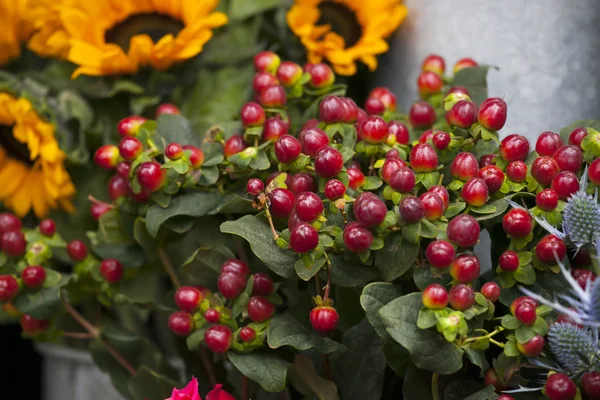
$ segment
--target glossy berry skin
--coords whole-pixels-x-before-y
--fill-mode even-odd
[[[293,251],[297,253],[305,253],[314,250],[317,246],[319,242],[319,238],[318,233],[314,227],[309,224],[304,222],[296,225],[291,231],[290,241],[290,245]]]
[[[380,224],[384,221],[387,210],[385,203],[378,197],[374,194],[370,192],[364,192],[357,197],[353,207],[354,216],[359,221],[361,225],[367,228],[371,228]]]
[[[444,240],[436,240],[431,242],[426,249],[426,257],[430,264],[435,268],[444,268],[448,267],[451,263],[455,256],[455,249],[448,241]]]
[[[215,309],[211,308],[207,309],[204,315],[205,320],[210,323],[215,323],[219,322],[221,315],[219,311]]]
[[[97,149],[94,155],[94,163],[101,168],[110,170],[115,168],[119,162],[120,155],[118,147],[113,145],[104,145]]]
[[[545,341],[543,337],[539,335],[535,335],[532,339],[527,342],[522,344],[517,342],[517,347],[519,351],[523,354],[528,357],[536,357],[542,353],[545,343]]]
[[[536,254],[539,260],[549,265],[556,265],[557,261],[556,257],[558,257],[558,260],[562,260],[566,257],[567,248],[565,242],[561,239],[554,235],[545,235],[538,243],[535,248]]]
[[[27,243],[24,234],[20,231],[10,231],[2,234],[0,238],[0,248],[7,256],[12,257],[19,257],[25,254],[26,250]]]
[[[531,174],[534,179],[543,186],[549,186],[554,178],[560,171],[559,166],[553,158],[549,157],[538,157],[533,163],[531,167]]]
[[[493,282],[486,282],[481,288],[480,292],[490,301],[492,302],[496,302],[499,298],[501,293],[501,289],[499,285],[497,283]]]
[[[450,274],[453,279],[461,283],[469,283],[473,281],[478,278],[480,271],[480,264],[478,259],[476,256],[468,254],[462,254],[453,260],[450,266]]]
[[[177,143],[170,143],[165,149],[164,153],[166,158],[170,160],[177,160],[181,158],[183,154],[183,148]]]
[[[332,69],[327,65],[322,63],[318,63],[311,66],[310,70],[308,71],[311,77],[309,82],[309,86],[315,88],[322,88],[327,87],[331,85],[335,82],[335,75]]]
[[[145,162],[140,164],[136,171],[138,181],[141,187],[151,192],[155,192],[159,190],[165,182],[166,175],[166,171],[162,169],[160,164],[154,161]]]
[[[214,325],[207,329],[204,334],[204,340],[208,348],[214,353],[222,354],[228,351],[231,345],[232,341],[232,333],[230,328],[224,325],[217,324],[219,325]]]
[[[434,109],[428,102],[424,101],[416,101],[411,107],[409,111],[409,120],[412,126],[416,128],[429,128],[435,123],[436,119],[436,114]]]
[[[547,156],[551,157],[555,153],[557,149],[564,145],[559,134],[549,131],[547,131],[540,134],[537,140],[535,149],[537,153],[541,156]]]
[[[262,51],[254,56],[253,62],[255,70],[258,72],[267,72],[271,74],[275,74],[280,66],[281,61],[278,55],[273,52],[269,51]]]
[[[221,273],[232,272],[240,275],[246,278],[250,275],[250,269],[246,263],[240,260],[236,259],[231,259],[224,262],[221,267]]]
[[[448,304],[449,298],[448,293],[442,285],[438,284],[431,284],[426,287],[422,294],[422,301],[424,306],[429,309],[441,309],[445,308]]]
[[[242,327],[239,332],[239,335],[240,339],[244,342],[249,342],[253,341],[256,337],[256,332],[253,328],[249,327]]]
[[[432,54],[425,58],[422,64],[422,71],[430,71],[435,73],[442,76],[445,71],[445,62],[444,58],[438,55]]]
[[[351,251],[355,253],[359,253],[365,251],[370,248],[373,240],[373,236],[371,232],[367,229],[361,226],[359,222],[350,222],[344,229],[343,238],[345,246]]]
[[[432,187],[427,191],[437,194],[442,200],[444,204],[444,209],[446,210],[449,206],[450,201],[449,194],[446,188],[442,185],[437,185]]]
[[[249,318],[254,322],[262,322],[272,318],[275,312],[275,305],[263,296],[252,296],[249,301],[247,306],[248,314]]]
[[[47,237],[51,237],[55,234],[56,230],[56,224],[54,220],[50,219],[45,219],[41,221],[39,225],[39,229],[41,234]]]
[[[484,181],[487,187],[490,194],[496,193],[501,187],[504,182],[505,177],[504,172],[497,167],[493,165],[489,165],[480,169],[477,175],[480,178]]]
[[[327,306],[317,306],[311,310],[309,317],[312,326],[315,331],[322,334],[326,334],[334,331],[336,327],[339,320],[339,315],[335,309],[335,308]]]
[[[139,116],[130,116],[121,120],[117,125],[117,129],[121,137],[129,136],[133,136],[137,135],[140,127],[147,121],[146,118]]]
[[[496,154],[486,154],[481,156],[479,160],[479,164],[480,168],[483,168],[490,165],[495,165]]]
[[[477,176],[479,169],[479,163],[477,159],[474,154],[467,152],[461,152],[454,158],[450,166],[450,171],[452,176],[456,179],[463,181],[467,181],[473,177]]]
[[[42,287],[46,279],[46,272],[43,267],[39,266],[27,266],[21,273],[21,278],[25,286],[29,289],[36,290]]]
[[[265,72],[259,72],[254,76],[253,81],[253,89],[256,94],[260,94],[262,90],[269,86],[279,83],[278,82],[277,78],[273,75],[269,73]]]
[[[264,273],[257,273],[253,275],[253,282],[252,295],[269,296],[274,290],[274,286],[273,281],[268,274]]]
[[[563,373],[556,373],[549,376],[547,380],[544,388],[546,396],[551,400],[575,400],[577,393],[577,386],[569,376]]]
[[[600,185],[600,158],[597,158],[589,164],[588,169],[588,175],[589,179],[592,183],[596,185]]]
[[[31,337],[37,336],[47,330],[50,325],[50,321],[44,320],[39,320],[27,314],[23,314],[20,319],[20,324],[24,334]]]
[[[381,169],[381,177],[384,182],[388,183],[393,175],[399,170],[404,167],[406,167],[406,163],[402,160],[398,158],[388,158],[384,163]]]
[[[193,326],[193,319],[191,314],[187,312],[183,311],[178,311],[171,314],[168,321],[168,326],[172,332],[179,336],[186,336],[190,334],[192,330]]]
[[[525,161],[529,153],[529,143],[525,137],[517,134],[511,134],[504,138],[501,143],[499,149],[499,153],[503,159],[509,162],[518,160]]]
[[[102,261],[100,268],[100,272],[103,277],[108,283],[113,284],[118,283],[122,279],[124,272],[123,266],[118,260],[114,259],[106,259]]]
[[[527,173],[528,169],[527,165],[522,160],[517,160],[509,163],[507,167],[507,177],[512,181],[516,183],[521,183],[525,181],[527,177]]]
[[[245,288],[247,283],[247,279],[242,275],[237,273],[231,272],[222,272],[218,279],[217,285],[220,293],[227,299],[231,300],[237,298],[242,292]]]
[[[369,116],[361,125],[359,129],[359,136],[368,143],[375,144],[381,143],[385,140],[388,135],[388,124],[381,117],[377,116]]]
[[[436,194],[432,192],[424,192],[419,198],[423,204],[424,210],[424,216],[428,221],[433,222],[437,221],[443,216],[444,210],[444,203],[442,199]]]
[[[16,231],[21,229],[22,225],[21,220],[13,214],[9,213],[0,213],[0,234],[7,232]]]
[[[390,89],[386,87],[375,87],[370,93],[368,97],[371,98],[376,98],[380,100],[384,105],[386,109],[392,111],[396,110],[397,101],[396,97]]]
[[[289,130],[288,126],[285,122],[278,118],[270,118],[265,121],[263,128],[262,139],[266,141],[276,142],[279,138],[287,134]]]
[[[11,275],[0,275],[0,302],[5,303],[10,302],[17,294],[19,290],[19,285],[15,277]]]
[[[116,171],[117,175],[123,178],[129,178],[130,170],[132,165],[128,162],[121,162],[117,164]]]
[[[122,197],[126,197],[130,192],[130,186],[128,178],[125,178],[119,175],[115,175],[109,180],[108,187],[108,193],[111,200],[115,201]]]
[[[417,85],[419,93],[422,98],[425,98],[433,94],[439,93],[443,89],[444,83],[442,79],[437,73],[433,72],[425,71],[420,74],[417,80]]]
[[[525,303],[529,303],[535,307],[538,305],[536,300],[528,296],[522,296],[520,297],[519,297],[514,300],[513,301],[510,306],[510,312],[514,317],[517,308],[521,305]]]
[[[265,112],[261,105],[254,102],[248,102],[242,106],[240,114],[241,118],[242,125],[244,128],[260,126],[264,124],[266,116]],[[265,92],[263,90],[261,93]]]
[[[438,164],[438,158],[437,154],[435,150],[430,144],[426,143],[420,143],[412,148],[409,158],[409,161],[412,168],[416,173],[423,172],[429,172],[433,171],[437,168]]]
[[[553,157],[556,161],[561,171],[570,171],[576,173],[580,170],[583,162],[583,152],[579,146],[570,145],[566,145],[561,147],[554,153]]]
[[[507,385],[503,382],[501,381],[499,376],[497,372],[494,368],[491,368],[486,371],[485,376],[484,383],[486,386],[491,385],[493,385],[498,392],[507,389]]]
[[[82,241],[78,240],[73,240],[67,244],[66,249],[68,254],[71,259],[78,262],[84,260],[87,255],[88,251],[87,247]]]
[[[251,195],[255,196],[261,193],[264,189],[264,184],[261,180],[256,178],[251,178],[253,179],[248,180],[246,187],[246,192]]]
[[[406,222],[409,223],[416,223],[420,221],[424,216],[425,212],[423,202],[418,198],[414,196],[405,197],[400,203],[399,206],[400,217]]]
[[[480,105],[477,118],[479,123],[485,128],[489,130],[496,131],[500,130],[505,124],[507,116],[507,104],[503,99],[497,98],[488,98]]]
[[[277,70],[277,78],[284,86],[289,87],[294,85],[299,82],[302,77],[303,73],[302,67],[294,62],[287,61],[282,62]]]
[[[416,177],[414,173],[410,168],[406,167],[401,167],[393,173],[389,179],[389,185],[395,190],[402,193],[410,193],[415,186],[416,182]]]
[[[90,209],[91,214],[93,218],[97,221],[99,220],[101,216],[112,209],[109,205],[105,203],[99,202],[97,203],[95,202],[91,204]]]
[[[200,291],[196,288],[191,286],[183,286],[179,287],[175,293],[174,298],[175,303],[180,310],[185,311],[191,313],[195,312],[203,298],[203,296]]]
[[[556,209],[558,205],[559,199],[558,193],[552,189],[545,189],[536,195],[536,203],[537,207],[545,211],[552,211]]]
[[[461,247],[473,247],[478,241],[480,233],[480,228],[479,224],[473,216],[466,214],[462,214],[453,218],[449,223],[447,229],[447,235],[449,240]]]
[[[459,60],[458,60],[453,67],[453,71],[455,75],[457,73],[461,70],[466,68],[470,68],[478,66],[477,62],[471,58],[463,58]]]
[[[410,140],[410,137],[408,129],[405,125],[396,121],[390,121],[388,124],[388,132],[395,134],[397,143],[404,145],[408,144]]]
[[[530,326],[534,324],[537,318],[536,307],[529,303],[523,303],[516,308],[515,313],[515,318],[525,325]]]
[[[365,177],[358,164],[347,169],[348,176],[349,180],[349,184],[348,185],[351,189],[356,190],[364,185],[365,181]]]
[[[433,144],[437,149],[442,150],[446,149],[449,145],[451,141],[451,136],[446,132],[438,132],[433,134],[432,141]]]
[[[134,159],[143,152],[143,145],[141,141],[134,137],[126,137],[121,140],[119,147],[119,153],[124,159],[129,161]]]
[[[581,142],[588,134],[587,129],[584,127],[580,127],[575,129],[570,133],[569,138],[568,140],[570,145],[580,146]]]
[[[532,230],[533,223],[532,218],[526,210],[518,208],[520,209],[511,209],[508,213],[504,215],[502,223],[502,227],[507,234],[513,237],[524,237],[528,235]]]
[[[279,162],[286,164],[291,162],[295,160],[299,157],[301,153],[302,147],[299,141],[294,137],[290,135],[285,135],[277,139],[279,140],[275,143],[274,150],[275,154]]]
[[[314,178],[314,177],[306,173],[297,173],[291,177],[288,186],[289,190],[290,190],[296,195],[300,194],[304,192],[316,192],[318,188],[317,187],[317,183]]]
[[[302,153],[314,158],[319,150],[323,148],[328,146],[330,141],[326,133],[317,127],[302,130],[298,137],[300,142],[302,146]]]
[[[519,258],[517,253],[511,250],[506,250],[500,255],[499,260],[499,266],[505,271],[513,272],[519,268]]]
[[[453,126],[461,128],[466,129],[470,128],[477,120],[477,106],[473,102],[466,100],[459,100],[450,110],[446,115],[446,119],[449,124]]]
[[[581,288],[585,290],[586,286],[587,286],[588,280],[592,282],[595,281],[596,277],[592,271],[586,269],[578,268],[572,268],[571,270],[571,274],[573,277],[577,282]]]
[[[364,108],[368,115],[382,115],[385,111],[385,107],[383,103],[379,99],[375,98],[368,98],[365,102]]]
[[[488,188],[484,180],[480,178],[472,178],[464,184],[461,191],[461,196],[466,203],[474,207],[480,207],[484,205],[487,201],[489,195]]]
[[[472,307],[475,301],[475,295],[474,291],[471,287],[464,284],[458,284],[452,288],[449,292],[449,303],[452,308],[459,311],[463,311],[468,309]]]
[[[346,192],[346,188],[344,184],[340,181],[336,179],[330,179],[326,184],[324,189],[324,193],[328,200],[335,200],[343,197]]]
[[[239,153],[243,151],[243,150],[247,148],[247,144],[245,143],[242,135],[233,135],[225,142],[224,149],[224,154],[226,158]]]
[[[294,195],[291,191],[287,189],[277,188],[272,191],[269,195],[270,205],[269,209],[272,215],[277,218],[284,218],[289,216],[293,208],[295,199]]]
[[[350,98],[346,97],[341,97],[340,99],[344,105],[345,113],[342,123],[343,122],[351,124],[357,121],[359,112],[359,109],[355,102]]]
[[[314,167],[316,172],[320,177],[325,178],[331,178],[336,176],[342,171],[343,167],[343,157],[339,151],[331,147],[323,147],[317,152],[315,156]]]
[[[583,392],[586,397],[584,398],[591,400],[600,400],[600,371],[594,371],[586,373],[582,376],[582,386]]]
[[[330,124],[340,122],[344,119],[345,115],[345,108],[343,102],[336,96],[326,96],[321,102],[319,108],[319,119],[325,123]]]
[[[566,201],[573,194],[579,189],[579,181],[577,177],[574,172],[568,171],[563,171],[556,175],[552,181],[551,187],[558,195],[560,200]]]

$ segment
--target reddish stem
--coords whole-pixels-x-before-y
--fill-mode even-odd
[[[201,346],[200,349],[200,355],[203,365],[205,371],[209,379],[210,384],[214,387],[218,382],[216,378],[216,376],[214,372],[211,360],[209,358],[205,348]]]
[[[249,380],[247,376],[243,375],[242,378],[242,400],[249,400]]]

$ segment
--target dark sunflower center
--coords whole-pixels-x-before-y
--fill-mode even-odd
[[[360,38],[362,34],[362,30],[354,12],[343,4],[332,1],[322,1],[318,7],[321,13],[322,14],[317,24],[328,24],[332,26],[332,31],[344,38],[346,47],[350,47],[356,43]]]
[[[172,18],[169,15],[150,13],[144,14],[135,14],[116,24],[105,32],[105,42],[116,44],[126,52],[129,50],[130,39],[134,36],[142,34],[146,34],[150,36],[154,43],[158,42],[162,37],[168,34],[176,35],[184,28],[184,24],[180,21]]]
[[[0,147],[4,148],[7,154],[12,158],[31,166],[33,165],[35,160],[31,160],[29,150],[26,144],[20,142],[14,138],[12,130],[13,128],[12,126],[0,125]]]

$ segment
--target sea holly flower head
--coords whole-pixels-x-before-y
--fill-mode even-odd
[[[562,368],[570,374],[578,374],[589,371],[593,371],[599,360],[598,334],[597,330],[578,326],[568,322],[554,323],[550,328],[548,335],[548,343],[551,351]]]

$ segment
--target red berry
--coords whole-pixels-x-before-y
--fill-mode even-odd
[[[507,116],[507,105],[505,101],[499,98],[489,98],[484,100],[480,106],[477,119],[481,125],[488,130],[497,131],[501,129],[505,124]]]
[[[409,143],[410,137],[408,129],[405,125],[396,121],[390,121],[388,125],[388,132],[395,134],[397,142],[398,143],[403,145],[407,145]]]
[[[288,61],[282,62],[277,70],[277,78],[284,86],[289,87],[294,85],[299,82],[302,77],[303,73],[302,67],[294,62]]]
[[[582,378],[582,384],[583,392],[588,400],[600,400],[600,371],[594,371],[590,372],[584,374]]]
[[[449,299],[448,293],[442,285],[438,284],[429,284],[422,293],[422,301],[425,307],[429,309],[441,309],[445,308],[448,304]]]
[[[2,234],[0,238],[0,248],[7,256],[12,257],[20,257],[24,255],[26,251],[27,241],[26,243],[25,235],[20,231],[10,231]]]
[[[551,185],[551,189],[555,190],[558,195],[560,200],[566,201],[573,194],[579,190],[579,181],[577,177],[574,172],[568,171],[563,171],[556,175],[552,181]]]
[[[536,195],[536,203],[537,207],[545,211],[551,211],[555,210],[558,205],[559,198],[558,194],[555,190],[551,189],[545,189]]]
[[[239,335],[240,339],[244,342],[249,342],[253,341],[256,337],[256,332],[253,328],[249,327],[242,327],[239,332]]]
[[[40,233],[45,236],[50,237],[54,235],[56,231],[56,225],[54,220],[50,219],[45,219],[40,222],[39,227]]]
[[[507,175],[510,180],[516,183],[521,183],[525,181],[527,177],[527,173],[528,169],[527,165],[522,160],[517,160],[509,163],[507,167]]]
[[[528,357],[536,357],[542,353],[545,343],[545,341],[543,337],[539,335],[535,335],[532,339],[525,343],[517,343],[517,347],[519,351],[523,354]]]
[[[109,180],[108,187],[108,193],[110,198],[114,201],[122,197],[126,197],[130,192],[130,186],[128,178],[125,178],[120,175],[115,175]],[[96,212],[92,212],[93,215]],[[93,203],[93,205],[97,203]]]
[[[267,87],[278,83],[277,78],[273,75],[269,73],[265,72],[259,72],[254,76],[253,81],[253,89],[256,94],[260,94],[263,89]]]
[[[227,352],[231,346],[232,340],[232,333],[230,328],[224,325],[217,324],[219,325],[214,325],[207,329],[204,334],[204,340],[207,346],[212,352],[221,354]]]
[[[211,308],[210,308],[205,311],[204,317],[208,323],[215,323],[219,322],[221,315],[219,311],[215,309]]]
[[[344,196],[346,192],[346,188],[342,182],[336,179],[330,179],[326,184],[324,189],[324,193],[326,197],[330,200],[335,200],[340,198]]]
[[[533,178],[537,181],[543,186],[549,186],[554,178],[560,171],[559,166],[553,158],[549,157],[538,157],[533,163],[531,167],[531,174]]]
[[[141,126],[147,121],[144,117],[138,116],[130,116],[123,119],[117,124],[117,129],[121,137],[128,136],[136,136]]]
[[[82,241],[78,240],[73,240],[67,244],[66,249],[68,254],[71,259],[78,262],[82,261],[86,258],[88,251],[87,247]]]
[[[39,266],[28,266],[22,271],[21,276],[23,283],[27,288],[31,289],[36,290],[42,287],[46,279],[46,272],[43,267]]]
[[[305,129],[301,131],[298,138],[302,146],[302,152],[307,155],[314,158],[314,157],[319,150],[329,145],[329,138],[325,132],[318,128],[314,127],[314,128]]]
[[[118,147],[113,145],[104,145],[97,149],[94,155],[94,161],[96,165],[102,168],[107,169],[114,169],[117,165],[119,161],[120,156]]]
[[[556,373],[549,376],[546,383],[544,388],[546,396],[551,400],[574,400],[577,395],[577,386],[569,376],[563,373]]]
[[[317,152],[315,156],[314,167],[316,172],[320,177],[325,178],[331,178],[336,176],[342,171],[343,165],[343,157],[339,151],[331,147],[323,147]]]
[[[588,135],[587,128],[584,127],[580,127],[575,129],[570,133],[569,138],[569,144],[571,145],[580,146],[582,140]]]
[[[291,191],[287,189],[277,188],[272,191],[269,195],[270,205],[269,209],[272,215],[277,218],[284,218],[289,216],[293,208],[295,199],[294,195]]]
[[[112,208],[111,206],[105,203],[101,202],[93,202],[90,207],[90,211],[93,218],[97,221],[99,220],[101,216],[110,211]]]
[[[444,210],[444,203],[440,196],[432,192],[425,192],[419,197],[423,205],[424,209],[424,215],[426,219],[432,222],[439,220],[443,216]]]
[[[21,220],[14,215],[10,213],[0,213],[0,234],[7,232],[16,231],[20,230],[22,226]]]
[[[266,298],[262,296],[252,296],[249,301],[247,307],[248,315],[250,319],[254,322],[262,322],[272,318],[275,312],[275,305],[270,301]]]
[[[442,185],[437,185],[432,187],[427,191],[437,194],[442,200],[444,204],[444,208],[445,210],[449,207],[450,197],[449,199],[449,194],[446,188]]]
[[[182,150],[186,150],[191,152],[189,159],[191,163],[192,168],[196,169],[202,166],[204,161],[204,154],[202,150],[201,149],[191,145],[185,145],[181,147],[184,149]]]
[[[527,157],[529,153],[529,143],[525,137],[517,134],[512,134],[505,137],[500,144],[499,153],[505,161],[514,161],[519,160],[524,161]]]
[[[573,145],[565,145],[556,150],[553,156],[559,166],[561,171],[570,171],[575,173],[579,171],[583,162],[583,153],[580,147]]]
[[[281,61],[278,55],[270,51],[262,51],[254,56],[254,60],[253,61],[254,67],[257,72],[267,72],[273,74],[275,74],[280,65]]]
[[[327,306],[317,306],[312,309],[309,316],[310,321],[312,326],[315,331],[324,334],[326,334],[334,331],[336,327],[339,320],[339,315],[335,308]]]
[[[165,149],[164,153],[166,158],[170,160],[177,160],[181,158],[183,154],[183,150],[181,146],[177,143],[170,143]]]
[[[529,303],[523,303],[516,308],[515,313],[515,318],[521,322],[525,325],[530,326],[534,324],[537,318],[536,307]]]
[[[241,113],[241,118],[242,126],[246,128],[250,127],[261,126],[265,123],[265,112],[263,108],[258,104],[254,102],[248,102],[242,106]]]
[[[388,135],[388,126],[386,122],[381,117],[377,116],[369,116],[361,125],[359,129],[359,136],[368,143],[375,144],[381,143],[385,140]]]
[[[244,140],[242,135],[233,135],[225,142],[224,149],[224,154],[226,158],[239,153],[246,149],[248,147]]]
[[[455,178],[463,181],[467,181],[477,175],[479,168],[479,164],[477,159],[474,154],[467,152],[462,152],[457,155],[453,160],[450,166],[451,175]]]
[[[433,54],[426,57],[423,62],[422,67],[422,71],[430,71],[442,76],[445,71],[445,63],[444,58],[438,55]]]
[[[264,189],[264,184],[261,180],[256,178],[251,178],[253,179],[248,180],[246,187],[246,192],[251,195],[256,196],[261,193]]]
[[[488,166],[481,168],[478,173],[477,176],[483,180],[487,186],[490,194],[496,193],[501,187],[504,182],[505,177],[503,172],[497,167],[493,165],[488,165]]]
[[[470,68],[478,66],[478,63],[474,60],[470,58],[462,58],[456,62],[453,68],[454,75],[460,71],[466,68]]]
[[[221,269],[221,273],[232,272],[240,275],[246,278],[250,275],[250,269],[246,263],[240,260],[236,259],[229,259],[222,264]]]
[[[536,300],[528,296],[522,296],[517,298],[511,303],[510,307],[510,311],[513,316],[514,316],[517,308],[521,305],[525,303],[531,304],[533,307],[537,307],[538,305]]]
[[[319,113],[319,119],[324,122],[330,124],[340,122],[344,119],[345,115],[345,108],[343,102],[336,96],[327,96],[320,102]]]
[[[387,210],[385,203],[378,197],[374,194],[370,192],[364,192],[358,196],[353,206],[354,215],[361,225],[367,228],[371,228],[383,223]]]
[[[245,288],[247,283],[247,279],[242,275],[237,273],[231,272],[222,272],[218,279],[217,285],[220,293],[227,299],[231,300],[236,298],[242,293]]]
[[[290,241],[291,248],[297,253],[303,253],[308,252],[314,250],[317,246],[319,242],[319,238],[318,233],[314,227],[307,223],[303,222],[294,226],[291,232]]]
[[[502,223],[502,227],[507,234],[513,237],[524,237],[530,234],[532,230],[533,221],[531,216],[526,210],[522,209],[511,209],[508,213],[504,215]]]
[[[200,291],[196,288],[191,286],[182,286],[175,291],[174,299],[175,303],[180,310],[185,311],[191,313],[195,312],[203,298],[203,296]]]
[[[5,303],[10,302],[17,294],[19,290],[19,285],[15,277],[11,275],[0,275],[0,302]]]
[[[480,168],[483,168],[490,165],[495,165],[495,161],[496,155],[494,154],[486,154],[481,156],[479,160],[479,164]]]
[[[122,157],[126,160],[133,160],[142,153],[144,147],[141,141],[134,137],[124,137],[121,141],[119,145],[119,152]]]
[[[129,177],[131,165],[129,162],[124,162],[117,163],[116,171],[118,176],[129,179]]]
[[[264,273],[257,273],[253,275],[253,282],[252,295],[269,296],[274,290],[274,285],[272,280],[268,274]]]
[[[469,283],[473,281],[478,278],[480,271],[480,264],[478,259],[476,256],[468,254],[462,254],[453,260],[450,266],[450,274],[453,279],[461,283]]]
[[[438,93],[443,89],[444,83],[441,77],[437,73],[428,71],[423,71],[419,76],[417,80],[417,85],[419,93],[422,98],[426,98],[430,95]]]
[[[365,181],[365,177],[359,166],[354,166],[347,169],[348,176],[349,180],[349,184],[348,185],[351,189],[356,190],[364,185]]]
[[[343,236],[344,243],[349,250],[353,252],[358,253],[365,251],[369,249],[371,245],[373,240],[373,236],[371,232],[367,229],[361,226],[359,222],[351,222],[345,226]]]
[[[451,141],[451,135],[445,132],[435,132],[432,138],[432,141],[434,145],[437,149],[442,150],[446,149],[449,145]]]
[[[413,147],[410,154],[409,161],[412,168],[416,173],[423,172],[429,172],[433,171],[437,168],[438,164],[438,157],[436,152],[430,144],[426,143],[420,143]]]
[[[142,191],[139,193],[130,193],[130,196],[133,201],[137,203],[147,203],[149,200],[152,194],[152,192],[142,188]]]
[[[23,331],[26,335],[32,337],[40,334],[47,330],[50,325],[50,321],[44,320],[39,320],[27,314],[23,314],[20,319],[20,324]]]
[[[596,185],[600,185],[600,158],[597,158],[589,164],[588,171],[589,180]]]
[[[159,190],[165,182],[166,175],[166,171],[162,169],[160,164],[153,161],[141,163],[136,172],[138,181],[141,187],[151,192],[155,192]]]
[[[351,124],[357,121],[359,112],[359,108],[353,100],[347,97],[341,97],[340,99],[344,105],[345,113],[344,117],[343,122]]]
[[[402,160],[398,158],[388,158],[384,163],[381,170],[381,176],[384,182],[388,183],[393,175],[399,170],[404,167],[406,167],[406,163]]]
[[[557,149],[564,145],[559,134],[550,131],[546,131],[539,135],[536,144],[536,152],[541,156],[551,156],[555,153]]]
[[[309,71],[308,71],[312,79],[309,82],[309,86],[316,88],[322,88],[327,87],[331,85],[335,82],[335,75],[332,70],[329,66],[325,64],[320,63],[312,65]]]
[[[450,110],[446,115],[446,119],[449,125],[461,128],[466,129],[470,128],[477,120],[477,106],[473,102],[466,100],[459,100]]]
[[[177,115],[181,114],[181,112],[179,108],[173,104],[169,103],[166,103],[159,105],[156,110],[156,118],[157,118],[161,115],[166,114],[170,114]]]
[[[406,167],[401,167],[394,172],[389,179],[389,184],[393,189],[402,193],[410,193],[413,189],[415,187],[416,179],[414,172],[410,168]],[[399,159],[393,159],[387,161],[394,161]]]
[[[563,240],[554,235],[547,235],[538,242],[535,248],[538,259],[544,263],[551,265],[556,265],[557,261],[563,260],[566,255],[567,249],[566,245]]]
[[[124,272],[123,266],[118,260],[114,259],[106,259],[102,261],[100,268],[100,272],[104,279],[111,284],[118,283],[122,279]]]
[[[370,93],[368,97],[371,98],[376,98],[380,100],[384,105],[386,109],[392,111],[396,110],[396,103],[397,105],[396,96],[388,88],[384,87],[375,87]]]
[[[481,287],[481,292],[488,300],[492,302],[496,302],[499,298],[501,293],[501,289],[499,285],[497,283],[493,282],[487,282]]]
[[[443,240],[435,240],[429,244],[426,250],[426,257],[429,262],[433,267],[438,268],[444,268],[448,267],[451,263],[455,256],[455,250],[453,246],[447,241]]]
[[[452,288],[449,292],[449,303],[452,308],[459,311],[463,311],[468,309],[472,307],[475,301],[475,295],[474,291],[471,287],[464,284],[458,284]]]
[[[464,184],[461,191],[461,196],[464,201],[468,204],[475,207],[479,207],[483,206],[486,202],[489,195],[487,186],[484,180],[480,178],[472,178]]]
[[[409,111],[409,120],[412,126],[416,128],[429,128],[435,123],[436,119],[436,115],[435,110],[428,102],[424,101],[416,101],[411,107]]]
[[[365,102],[365,111],[370,115],[382,115],[385,111],[385,107],[381,100],[376,98],[370,97],[372,98],[368,98]]]
[[[259,102],[263,107],[270,108],[280,108],[285,105],[287,100],[287,96],[284,89],[281,85],[272,85],[263,89],[260,93],[258,97]]]
[[[571,268],[571,274],[577,282],[581,288],[585,290],[587,286],[588,281],[595,282],[596,277],[592,271],[586,269],[578,268]]]
[[[408,196],[401,201],[399,205],[399,210],[400,216],[405,222],[410,223],[415,223],[419,221],[424,217],[424,211],[425,213],[423,202],[418,198],[414,196]]]
[[[499,260],[499,266],[505,271],[516,271],[519,267],[519,258],[517,253],[511,250],[506,250],[500,255]]]
[[[262,140],[267,141],[276,142],[280,138],[288,133],[288,125],[284,123],[281,119],[275,118],[270,118],[265,121],[262,134]]]
[[[478,242],[480,231],[480,227],[478,222],[473,216],[466,214],[462,214],[453,218],[449,223],[447,229],[447,235],[449,240],[461,247],[472,247]]]
[[[284,135],[278,139],[274,147],[275,154],[279,162],[287,164],[295,160],[299,157],[301,153],[302,147],[300,143],[297,139],[290,135]]]
[[[492,385],[495,387],[496,391],[501,391],[507,389],[507,385],[503,382],[500,379],[497,372],[494,368],[491,368],[486,371],[485,375],[484,384],[487,386]]]

